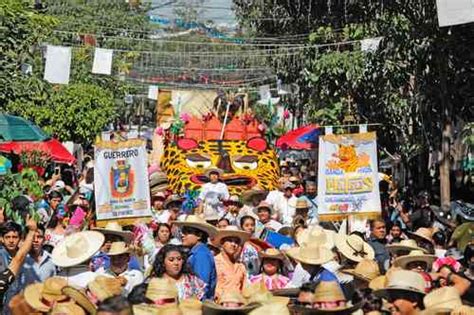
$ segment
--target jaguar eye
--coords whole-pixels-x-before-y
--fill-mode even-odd
[[[258,158],[255,156],[251,155],[247,155],[245,156],[238,156],[234,158],[233,165],[237,168],[243,170],[255,170],[258,166]]]
[[[186,162],[190,167],[194,168],[205,169],[210,167],[212,163],[211,159],[209,157],[199,154],[191,154],[186,156]]]

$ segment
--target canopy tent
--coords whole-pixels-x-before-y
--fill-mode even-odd
[[[278,139],[276,143],[276,147],[286,150],[292,149],[295,150],[309,150],[315,148],[317,145],[320,132],[319,126],[315,125],[307,125],[297,129],[289,131]]]
[[[58,163],[72,164],[75,162],[75,158],[58,140],[54,139],[50,139],[45,141],[14,141],[4,142],[0,143],[0,152],[4,152],[9,153],[13,151],[14,153],[19,154],[23,151],[32,151],[37,150],[41,151],[46,152],[51,155],[52,160]]]
[[[44,141],[50,138],[37,126],[31,122],[21,117],[0,113],[0,141]]]

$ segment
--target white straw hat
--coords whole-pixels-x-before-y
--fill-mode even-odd
[[[88,260],[96,253],[97,253],[103,244],[105,238],[103,234],[95,231],[83,231],[66,236],[63,240],[58,243],[52,252],[52,260],[54,264],[60,267],[69,267],[78,265]]]

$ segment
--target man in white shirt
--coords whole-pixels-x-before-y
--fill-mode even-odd
[[[223,171],[219,169],[214,168],[207,170],[206,174],[210,181],[202,186],[198,199],[200,203],[200,212],[204,214],[205,217],[209,217],[216,216],[222,217],[225,213],[225,208],[223,202],[230,197],[227,185],[224,183],[219,181],[221,175]]]
[[[120,279],[124,279],[125,281],[121,280],[125,283],[124,289],[127,294],[137,285],[142,283],[144,279],[144,275],[141,271],[128,268],[128,263],[130,259],[130,255],[131,251],[125,242],[115,242],[111,244],[111,248],[108,254],[111,260],[110,266],[106,271],[99,270],[99,273],[105,271],[105,274]]]
[[[283,191],[274,192],[276,191],[270,192],[265,201],[272,206],[275,211],[275,215],[277,215],[272,217],[277,219],[284,225],[291,226],[295,212],[294,206],[296,203],[297,198],[293,194],[293,189],[296,187],[290,182],[287,181],[282,184]]]

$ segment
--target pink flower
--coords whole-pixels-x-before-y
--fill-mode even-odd
[[[190,115],[186,113],[182,113],[180,116],[181,121],[185,122],[183,123],[187,123],[191,120],[191,116]]]
[[[286,108],[283,113],[283,119],[285,120],[289,118],[290,117],[290,113]]]
[[[433,264],[433,270],[436,272],[440,270],[445,266],[447,266],[454,270],[455,272],[459,272],[460,268],[461,268],[461,264],[452,257],[441,257],[443,258],[438,258]]]
[[[158,127],[157,129],[156,127],[155,133],[160,136],[163,136],[164,132],[164,129],[162,127]]]
[[[267,128],[265,124],[261,123],[262,124],[259,124],[257,128],[258,128],[259,131],[264,132],[266,129]]]

